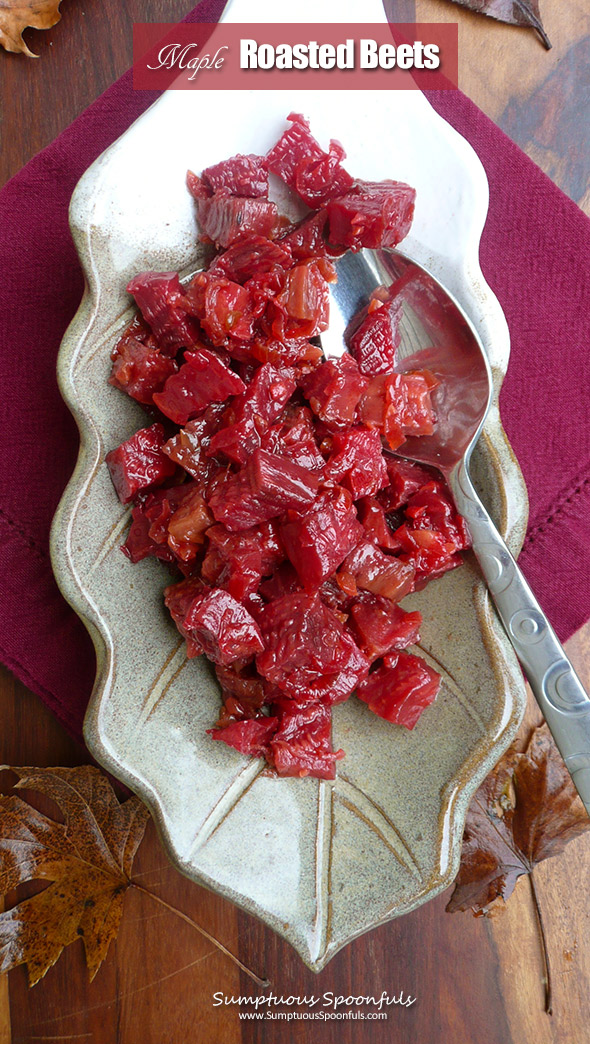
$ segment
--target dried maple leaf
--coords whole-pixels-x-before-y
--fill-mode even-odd
[[[63,824],[45,816],[15,795],[0,797],[0,893],[4,895],[21,883],[42,879],[52,882],[49,886],[0,915],[0,971],[7,971],[23,963],[27,964],[30,985],[34,985],[57,960],[65,947],[81,937],[84,945],[91,980],[105,957],[111,940],[116,936],[121,918],[124,894],[129,886],[131,867],[149,817],[148,809],[135,796],[120,805],[109,782],[99,770],[90,765],[76,768],[11,768],[20,779],[16,786],[45,794],[58,806],[64,817]]]
[[[521,754],[511,748],[477,791],[467,814],[460,868],[453,893],[446,909],[451,912],[469,909],[482,913],[498,896],[508,900],[519,876],[529,873],[538,862],[561,852],[569,840],[590,828],[590,821],[569,774],[545,724],[535,729],[525,751]]]
[[[39,29],[48,29],[55,25],[61,18],[59,10],[61,0],[31,0],[27,3],[20,0],[0,0],[0,44],[6,51],[23,53],[32,58],[38,57],[27,46],[22,37],[22,33],[27,26]]]
[[[539,0],[454,0],[452,1],[477,13],[481,13],[507,23],[519,26],[531,27],[535,29],[547,49],[551,49],[551,44],[544,29],[541,19],[539,7]]]

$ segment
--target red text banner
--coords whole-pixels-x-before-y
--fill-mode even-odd
[[[427,90],[456,89],[458,70],[457,24],[224,24],[134,24],[134,88],[139,90],[194,89],[221,90],[360,90],[418,89]]]

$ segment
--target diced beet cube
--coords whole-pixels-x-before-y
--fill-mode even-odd
[[[365,496],[356,504],[358,516],[368,538],[380,547],[386,550],[401,550],[401,544],[389,527],[384,509],[379,501],[373,497]]]
[[[410,497],[405,508],[405,514],[408,521],[396,529],[395,534],[406,554],[407,559],[416,565],[416,579],[420,587],[424,586],[424,581],[437,577],[461,563],[457,552],[470,547],[470,537],[465,521],[456,511],[449,494],[442,482],[431,480]]]
[[[405,434],[414,436],[429,435],[433,433],[436,418],[431,401],[431,392],[439,383],[438,379],[429,371],[417,371],[402,374],[405,391],[406,403],[403,415],[402,422]]]
[[[215,672],[222,690],[223,707],[217,727],[224,727],[234,720],[250,719],[256,717],[266,700],[265,682],[255,672],[252,668],[236,670],[235,666],[227,667],[216,665]]]
[[[231,533],[223,526],[218,524],[208,530],[209,547],[202,566],[202,576],[207,580],[225,588],[236,600],[240,601],[257,590],[263,575],[268,575],[284,558],[284,552],[271,522],[264,525],[238,533]]]
[[[247,417],[235,424],[224,424],[215,432],[207,449],[207,456],[216,456],[220,455],[227,458],[237,464],[243,464],[260,444],[260,433],[254,418]]]
[[[111,354],[111,358],[113,362],[126,343],[137,341],[153,349],[158,350],[157,340],[147,324],[139,312],[137,312],[118,340]]]
[[[412,591],[415,569],[413,563],[402,561],[398,558],[386,554],[369,541],[360,543],[348,556],[342,566],[342,571],[352,576],[360,588],[382,596],[396,602]]]
[[[192,171],[188,169],[186,180],[187,187],[190,193],[197,202],[208,197],[212,194],[210,187],[207,186],[203,180]]]
[[[220,272],[198,272],[187,288],[184,300],[188,312],[197,317],[210,342],[216,346],[221,346],[230,338],[247,341],[252,338],[254,317],[251,297],[248,291],[238,283],[232,281]]]
[[[289,114],[287,118],[291,125],[267,154],[264,161],[267,169],[281,178],[289,187],[294,188],[296,170],[301,160],[307,157],[319,162],[325,155],[324,151],[309,130],[309,121],[302,115],[294,112]]]
[[[404,506],[413,494],[417,492],[421,487],[432,480],[432,473],[424,467],[412,462],[393,457],[387,456],[386,461],[389,483],[378,495],[378,500],[386,512],[394,511]]]
[[[373,182],[357,181],[349,192],[327,204],[328,226],[327,236],[329,243],[357,250],[363,247],[369,248],[394,247],[408,234],[414,214],[415,190],[404,183],[392,181]]]
[[[307,338],[315,336],[327,328],[329,313],[329,294],[327,276],[332,281],[333,266],[328,262],[321,263],[315,259],[297,264],[287,272],[284,288],[269,305],[272,332],[278,339]]]
[[[396,362],[396,351],[399,346],[400,338],[398,327],[402,309],[401,302],[385,303],[369,309],[367,316],[350,339],[350,349],[358,364],[360,372],[367,376],[392,373]]]
[[[363,531],[357,518],[350,493],[339,487],[322,491],[308,512],[290,518],[281,525],[280,532],[287,555],[297,571],[300,580],[307,591],[314,591],[339,566],[362,537]]]
[[[132,522],[125,543],[121,546],[121,550],[131,562],[135,564],[147,557],[154,557],[170,563],[174,562],[174,556],[167,545],[156,542],[150,535],[151,521],[145,513],[144,506],[140,504],[132,509]]]
[[[234,196],[251,197],[265,197],[268,193],[268,174],[264,164],[264,157],[250,154],[238,154],[229,159],[209,167],[202,171],[201,178],[204,184],[212,193],[220,189],[225,189]]]
[[[324,232],[327,220],[327,213],[324,209],[310,215],[294,226],[281,238],[280,243],[289,248],[295,260],[303,260],[310,257],[327,256],[327,247],[324,236]]]
[[[148,487],[161,484],[175,472],[175,465],[162,451],[165,439],[163,426],[158,423],[138,431],[116,449],[109,452],[105,458],[114,487],[122,503],[127,504],[140,492]]]
[[[304,373],[318,364],[322,358],[322,349],[318,346],[311,343],[306,338],[297,338],[280,341],[272,336],[268,337],[261,334],[256,336],[254,342],[249,346],[251,358],[263,363],[269,362],[278,367],[282,366],[289,367],[296,366]]]
[[[265,648],[256,658],[258,672],[292,698],[302,703],[321,700],[331,703],[341,702],[347,698],[367,672],[368,662],[334,612],[324,605],[317,594],[293,593],[269,604],[261,614],[261,627]]]
[[[258,591],[244,597],[243,602],[244,605],[256,621],[258,624],[260,621],[260,616],[266,605],[265,601]]]
[[[164,354],[175,356],[179,348],[194,345],[198,340],[198,330],[196,325],[188,315],[182,304],[183,290],[176,272],[163,273],[146,272],[138,275],[128,284],[127,291],[133,295],[142,315],[155,335],[160,349]]]
[[[376,428],[383,434],[392,450],[397,449],[409,435],[416,436],[432,434],[436,417],[431,404],[430,393],[438,382],[429,371],[402,374],[380,375],[371,379],[360,401],[359,408],[360,419],[368,426]]]
[[[338,573],[323,582],[319,590],[320,597],[324,603],[334,610],[336,614],[343,624],[347,622],[351,604],[354,597],[358,596],[358,590],[354,581],[352,591],[348,592],[344,589],[347,585],[342,583],[342,576]]]
[[[213,526],[208,532],[209,547],[202,565],[201,574],[208,581],[226,589],[234,597],[245,604],[251,601],[258,589],[263,576],[268,576],[283,562],[285,555],[275,522],[270,521],[256,527],[236,533],[231,533],[222,525]]]
[[[325,476],[339,483],[350,491],[354,500],[374,494],[386,485],[388,480],[386,466],[383,457],[380,433],[361,427],[355,427],[335,434],[332,441],[332,453],[326,465]]]
[[[385,428],[388,410],[396,392],[401,386],[401,374],[387,374],[377,376],[365,382],[364,390],[360,398],[358,414],[362,422],[368,426],[383,432]]]
[[[224,727],[207,731],[213,740],[221,741],[232,747],[241,753],[253,757],[264,756],[268,750],[268,745],[278,726],[278,717],[264,717],[252,718],[248,720],[234,721]]]
[[[254,491],[249,469],[246,465],[238,474],[229,472],[224,481],[216,484],[209,498],[209,505],[216,521],[222,522],[232,533],[247,529],[268,517],[277,517],[272,515],[267,516],[263,505],[259,503]]]
[[[168,535],[168,525],[173,514],[188,496],[197,488],[197,483],[189,482],[181,485],[158,489],[149,492],[142,500],[140,506],[143,512],[150,523],[149,530],[149,537],[160,545],[167,545]]]
[[[260,544],[262,556],[262,576],[269,576],[285,559],[285,552],[280,533],[280,528],[278,524],[274,519],[257,526],[257,538]]]
[[[309,470],[319,472],[323,470],[325,461],[317,445],[310,413],[305,407],[298,407],[293,415],[270,428],[264,435],[261,442],[263,448],[287,458],[300,466]]]
[[[168,544],[168,525],[174,513],[195,488],[194,482],[178,486],[156,489],[143,496],[132,512],[132,523],[125,543],[121,549],[130,560],[135,563],[149,556],[154,557],[170,563],[175,561],[175,556]]]
[[[336,574],[334,582],[336,587],[339,587],[348,600],[349,599],[358,595],[358,586],[355,579],[351,575],[344,572]]]
[[[422,618],[420,612],[408,612],[389,600],[363,591],[353,602],[350,608],[350,622],[355,640],[363,652],[367,655],[371,662],[393,650],[400,650],[419,641],[419,630],[422,623]]]
[[[161,391],[167,379],[177,371],[177,366],[173,359],[160,353],[159,351],[132,338],[117,346],[116,353],[113,353],[113,364],[108,383],[123,391],[142,404],[151,405],[154,392]]]
[[[214,546],[209,546],[201,565],[201,575],[209,584],[229,589],[224,580],[224,576],[227,564],[222,553]],[[252,582],[250,588],[252,591],[256,591],[260,580],[260,573],[254,569],[250,577],[244,574],[244,581],[247,579]],[[240,601],[243,595],[243,590],[234,588],[229,592]],[[248,584],[245,582],[245,589],[248,590]]]
[[[424,571],[417,569],[414,587],[415,591],[422,590],[430,582],[441,577],[446,573],[462,565],[464,561],[460,553],[457,552],[443,562],[436,568],[430,567]],[[412,559],[411,554],[406,558]]]
[[[287,280],[287,269],[275,265],[268,271],[253,275],[245,281],[244,288],[251,296],[253,313],[258,320],[262,317],[270,301],[274,300],[284,288]],[[258,335],[258,326],[255,331],[255,336]]]
[[[207,589],[200,577],[192,577],[169,586],[164,591],[164,601],[180,634],[186,639],[187,658],[193,658],[202,654],[203,649],[201,644],[184,625],[184,620],[191,605],[197,596]]]
[[[198,466],[188,468],[188,473],[194,475],[195,485],[208,503],[210,496],[219,482],[223,482],[227,473],[227,468],[214,459],[203,458]]]
[[[287,510],[302,510],[314,501],[319,485],[317,476],[282,457],[262,450],[257,450],[248,465],[251,486],[259,500],[273,510],[273,515],[267,517],[276,517],[275,511],[281,513]]]
[[[432,481],[425,485],[412,496],[405,507],[405,512],[414,529],[431,529],[439,533],[448,541],[453,543],[456,551],[470,547],[470,537],[463,518],[458,514],[450,496],[441,482]]]
[[[272,272],[276,266],[286,269],[292,264],[292,251],[285,241],[273,241],[252,233],[246,233],[237,239],[220,255],[215,259],[209,271],[222,273],[229,279],[241,284],[249,280]]]
[[[297,574],[294,568],[290,562],[283,562],[270,578],[263,581],[259,588],[259,593],[269,602],[277,600],[288,594],[301,590],[301,585]]]
[[[329,707],[319,703],[313,703],[303,707],[293,706],[292,712],[284,711],[280,714],[280,724],[270,741],[270,750],[267,754],[267,759],[275,768],[279,776],[303,778],[309,776],[325,779],[334,779],[336,773],[335,766],[337,761],[344,757],[344,750],[333,751],[331,739],[331,712]]]
[[[415,563],[418,580],[439,575],[455,565],[455,553],[470,546],[470,537],[464,520],[457,512],[442,482],[430,480],[411,496],[405,508],[405,514],[410,523],[399,526],[395,533],[408,559]],[[452,559],[453,565],[447,565]]]
[[[287,130],[267,155],[265,162],[268,170],[278,175],[291,188],[298,193],[305,203],[314,210],[329,200],[347,191],[353,185],[353,180],[342,167],[340,162],[346,154],[338,142],[330,142],[330,153],[326,154],[309,130],[309,123],[303,116],[293,113],[288,116],[292,126]]]
[[[436,530],[421,528],[413,529],[405,524],[397,528],[395,533],[407,560],[412,561],[416,568],[417,576],[426,576],[441,569],[448,560],[453,557],[457,549],[455,542]]]
[[[206,588],[192,600],[182,623],[191,638],[214,663],[227,666],[238,659],[251,657],[263,649],[263,643],[258,625],[248,611],[227,592],[217,589]]]
[[[301,160],[295,172],[295,190],[301,199],[312,209],[323,207],[332,200],[348,191],[353,185],[353,179],[341,165],[341,161],[345,156],[344,150],[337,142],[331,141],[329,147],[329,153],[324,155],[319,161],[311,157],[307,157]]]
[[[391,722],[413,729],[424,709],[433,702],[440,688],[441,678],[424,660],[411,654],[401,652],[394,656],[386,658],[384,665],[373,671],[360,685],[356,694],[373,712]]]
[[[302,510],[314,501],[318,488],[318,477],[286,459],[258,448],[250,457],[242,470],[217,488],[210,497],[209,505],[216,520],[222,522],[230,532],[237,532],[280,515],[289,509]]]
[[[204,348],[197,351],[185,353],[185,362],[177,373],[168,379],[163,391],[154,395],[153,400],[155,405],[168,417],[179,425],[184,425],[213,402],[222,402],[230,396],[243,392],[245,387],[239,376],[229,369],[216,354]]]
[[[219,247],[227,247],[239,236],[245,232],[252,232],[267,238],[272,238],[277,230],[279,220],[276,204],[265,199],[232,196],[223,188],[209,198],[200,198],[196,200],[198,222],[203,233]]]
[[[168,524],[168,545],[176,557],[184,562],[192,561],[197,555],[205,541],[205,532],[212,524],[213,520],[206,503],[200,491],[196,488],[186,496],[180,505],[172,515]]]
[[[204,453],[213,435],[219,426],[222,415],[226,408],[224,404],[216,403],[208,407],[200,416],[189,422],[174,436],[167,441],[163,448],[166,454],[192,476],[200,479],[204,472],[204,468],[212,466],[204,458]]]
[[[367,385],[367,381],[360,373],[357,365],[350,355],[345,354],[338,359],[331,359],[324,362],[303,379],[302,389],[314,412],[324,423],[340,426],[353,424],[356,408]]]
[[[270,364],[265,364],[258,369],[245,391],[233,401],[223,418],[223,427],[212,438],[207,452],[210,456],[222,453],[231,460],[237,463],[244,463],[247,458],[260,443],[262,433],[280,414],[296,388],[293,372],[286,369],[279,370]]]

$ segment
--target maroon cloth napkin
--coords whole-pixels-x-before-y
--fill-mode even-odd
[[[87,166],[155,100],[147,92],[134,92],[128,72],[4,187],[0,195],[0,379],[1,383],[0,588],[3,617],[0,632],[0,659],[46,702],[71,733],[78,737],[96,669],[92,646],[84,626],[59,595],[51,570],[47,543],[51,519],[75,463],[78,444],[76,427],[58,392],[55,375],[56,357],[61,338],[79,304],[84,283],[67,225],[68,202],[77,181]],[[501,402],[504,424],[524,473],[530,495],[530,524],[520,562],[562,640],[569,636],[590,617],[590,315],[590,221],[486,116],[458,91],[435,94],[430,99],[437,110],[471,142],[485,166],[490,184],[490,209],[481,247],[482,269],[505,312],[511,330],[512,354]],[[224,0],[203,0],[188,18],[195,21],[217,21]]]

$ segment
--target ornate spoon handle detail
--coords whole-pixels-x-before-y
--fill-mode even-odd
[[[590,700],[563,648],[524,577],[476,493],[468,473],[466,464],[463,459],[448,476],[457,508],[466,520],[472,537],[473,549],[503,624],[580,796],[590,816]]]

